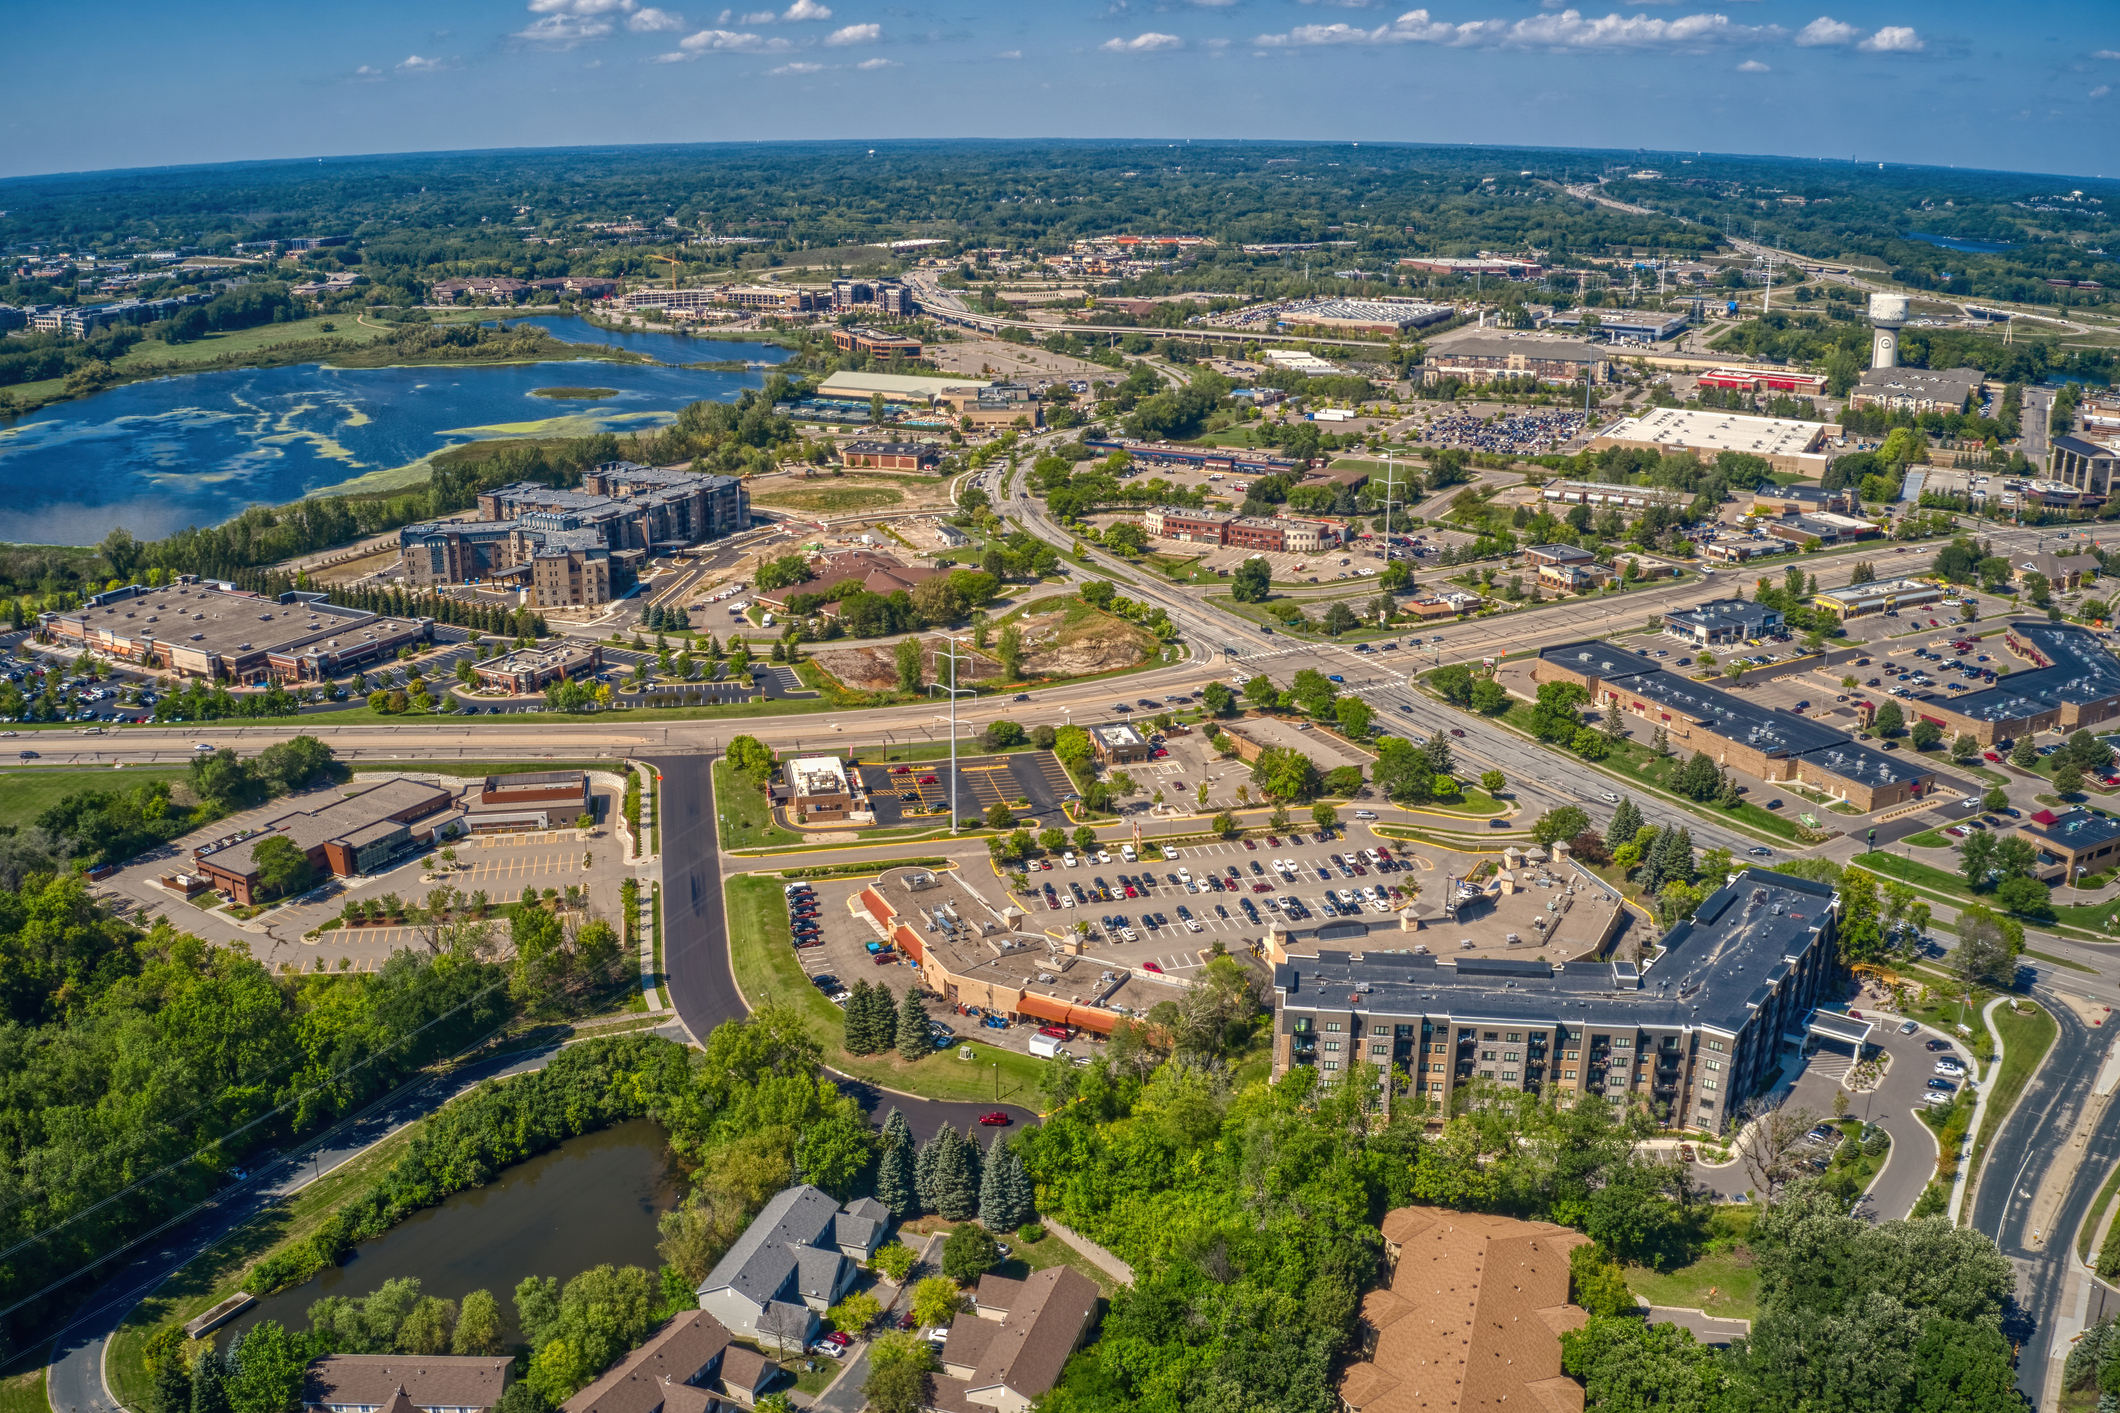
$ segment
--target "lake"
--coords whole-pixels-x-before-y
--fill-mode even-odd
[[[1907,238],[1961,253],[1999,253],[2015,248],[2013,244],[1989,242],[1910,231]]]
[[[682,1180],[669,1166],[665,1130],[644,1118],[571,1140],[560,1148],[507,1169],[486,1185],[456,1195],[357,1247],[344,1264],[257,1303],[216,1336],[223,1343],[262,1320],[272,1319],[291,1329],[306,1329],[310,1304],[327,1295],[363,1296],[392,1278],[419,1278],[423,1294],[459,1301],[472,1290],[487,1289],[500,1301],[504,1321],[513,1324],[512,1292],[517,1283],[531,1274],[566,1279],[596,1264],[639,1265],[653,1273],[659,1269],[657,1219],[683,1196]]]
[[[763,384],[763,373],[697,371],[661,365],[579,360],[548,363],[339,369],[316,365],[210,372],[129,384],[81,400],[53,405],[0,428],[0,542],[92,545],[118,525],[147,540],[193,525],[220,524],[251,504],[281,504],[368,476],[376,489],[433,453],[483,438],[574,435],[662,427],[691,401],[728,400]],[[790,353],[779,345],[686,338],[678,335],[609,333],[573,316],[528,318],[568,342],[608,343],[672,363],[733,359],[779,363]],[[536,398],[532,390],[558,385],[616,389],[611,398],[583,401]]]

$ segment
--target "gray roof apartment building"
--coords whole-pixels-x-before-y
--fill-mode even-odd
[[[1410,1098],[1444,1109],[1458,1089],[1478,1083],[1536,1093],[1583,1094],[1650,1103],[1674,1125],[1720,1132],[1772,1068],[1782,1045],[1811,1033],[1858,1045],[1869,1033],[1864,1023],[1816,1011],[1841,973],[1834,943],[1840,902],[1831,886],[1751,868],[1737,874],[1666,935],[1640,967],[1626,960],[1556,963],[1531,960],[1438,957],[1424,952],[1326,950],[1324,946],[1373,936],[1366,924],[1322,926],[1311,935],[1319,951],[1275,965],[1274,1075],[1309,1066],[1328,1077],[1376,1084],[1386,1105]],[[1403,1092],[1389,1077],[1394,1070],[1407,1076]]]
[[[817,1332],[816,1314],[836,1303],[855,1278],[856,1262],[869,1259],[881,1244],[889,1226],[889,1211],[873,1199],[863,1198],[843,1207],[822,1190],[804,1183],[776,1193],[698,1287],[699,1305],[734,1333],[782,1348],[806,1348]]]
[[[532,482],[516,482],[480,493],[478,520],[425,522],[400,529],[401,552],[409,583],[420,586],[492,581],[533,589],[539,608],[606,603],[622,587],[627,573],[649,555],[734,533],[750,526],[749,493],[738,478],[619,462],[602,463],[584,473],[582,490],[559,489]]]

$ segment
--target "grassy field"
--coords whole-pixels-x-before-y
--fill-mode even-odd
[[[881,486],[821,486],[814,488],[769,491],[754,497],[752,503],[764,506],[824,513],[849,513],[900,505],[904,499],[903,492]]]
[[[1656,1305],[1701,1309],[1711,1316],[1747,1320],[1757,1318],[1759,1277],[1749,1251],[1738,1250],[1710,1254],[1688,1266],[1661,1273],[1645,1267],[1629,1267],[1625,1273],[1628,1289]]]
[[[356,324],[352,314],[337,314],[292,322],[260,325],[249,329],[210,333],[190,343],[170,345],[157,340],[142,340],[113,364],[123,372],[142,365],[204,363],[232,355],[246,355],[277,346],[306,340],[330,338],[341,340],[350,348],[374,342],[384,336],[385,330]]]
[[[579,770],[608,772],[620,768],[616,758],[599,761],[554,762],[546,760],[477,762],[451,761],[411,761],[391,763],[364,761],[349,763],[354,773],[393,773],[414,771],[468,778],[481,778],[487,775],[517,773],[533,768],[537,771]]]
[[[791,1007],[824,1049],[825,1063],[845,1074],[882,1086],[940,1100],[1005,1102],[1033,1108],[1039,1107],[1038,1078],[1042,1065],[1028,1056],[969,1041],[976,1059],[960,1060],[956,1050],[936,1052],[914,1062],[894,1055],[855,1056],[842,1049],[844,1013],[810,984],[791,943],[782,884],[774,877],[731,878],[726,887],[727,926],[734,975],[747,1003],[754,1009],[770,1001]],[[882,976],[902,990],[913,973],[893,967]]]
[[[599,387],[552,387],[532,390],[531,395],[542,398],[561,400],[600,400],[616,396],[619,390]]]
[[[50,1413],[45,1380],[45,1369],[41,1362],[36,1367],[27,1371],[11,1371],[0,1375],[0,1413]],[[1048,1237],[1048,1243],[1058,1245],[1057,1238]],[[42,1358],[41,1350],[33,1357]]]
[[[1950,840],[1938,831],[1928,830],[1907,837],[1900,842],[1912,847],[1933,848],[1950,848]]]
[[[25,822],[66,796],[90,788],[112,791],[127,790],[139,784],[159,780],[174,782],[189,778],[189,767],[129,766],[125,770],[76,768],[23,769],[0,772],[0,819],[16,824]]]
[[[2116,1191],[2120,1191],[2120,1166],[2117,1166],[2101,1188],[2078,1233],[2076,1246],[2079,1258],[2089,1260],[2092,1240]]]
[[[1881,852],[1872,852],[1856,856],[1854,863],[1879,876],[1900,880],[1918,888],[1924,888],[1955,902],[1979,901],[1994,907],[1992,897],[1976,898],[1960,875],[1920,862]],[[2095,904],[2054,904],[2055,921],[2062,925],[2096,933],[2106,932],[2106,920],[2120,910],[2120,901]]]
[[[768,798],[745,773],[736,771],[725,758],[714,764],[714,795],[722,824],[721,839],[723,849],[750,848],[777,845],[802,845],[803,835],[782,828],[774,822]]]
[[[2006,1006],[1996,1011],[1991,1027],[2004,1046],[2004,1057],[1988,1097],[1987,1109],[1973,1141],[1965,1178],[1970,1184],[1977,1176],[1984,1152],[2022,1094],[2032,1074],[2048,1053],[2058,1034],[2058,1025],[2044,1010],[2029,1005],[2019,1014]]]

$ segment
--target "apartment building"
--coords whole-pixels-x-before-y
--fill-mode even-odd
[[[1528,334],[1474,334],[1431,344],[1422,364],[1422,381],[1429,386],[1448,380],[1481,385],[1500,379],[1530,377],[1544,383],[1610,382],[1616,369],[1608,351],[1585,341]]]
[[[1529,959],[1441,957],[1423,952],[1378,950],[1369,940],[1378,930],[1399,938],[1396,928],[1349,919],[1329,923],[1294,941],[1316,946],[1314,955],[1291,955],[1274,966],[1274,1076],[1305,1066],[1349,1082],[1374,1076],[1386,1106],[1413,1098],[1429,1108],[1447,1108],[1458,1089],[1477,1084],[1544,1094],[1647,1102],[1675,1126],[1720,1133],[1735,1125],[1737,1108],[1775,1067],[1786,1035],[1806,1033],[1857,1047],[1868,1037],[1868,1024],[1817,1010],[1833,998],[1844,975],[1834,947],[1841,900],[1830,885],[1748,868],[1730,877],[1689,917],[1665,933],[1648,959],[1556,963]],[[1409,1077],[1403,1094],[1389,1081],[1394,1069]]]

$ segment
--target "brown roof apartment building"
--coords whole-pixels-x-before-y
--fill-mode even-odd
[[[1070,1355],[1078,1348],[1094,1323],[1099,1297],[1097,1286],[1076,1271],[1064,1266],[1043,1268],[1020,1282],[990,1275],[981,1278],[974,1310],[954,1319],[941,1352],[942,1373],[933,1379],[929,1406],[961,1413],[982,1408],[1021,1413],[1055,1385]]]
[[[398,1400],[423,1413],[484,1413],[498,1405],[509,1381],[511,1358],[479,1356],[335,1354],[311,1361],[304,1374],[303,1405],[311,1413],[387,1413]]]
[[[748,1409],[782,1372],[779,1365],[756,1350],[733,1344],[730,1331],[703,1309],[675,1317],[657,1330],[639,1348],[561,1406],[564,1413],[711,1413],[724,1402]]]
[[[1569,1301],[1569,1252],[1589,1239],[1560,1225],[1429,1207],[1392,1210],[1383,1220],[1386,1278],[1362,1303],[1358,1330],[1363,1357],[1344,1372],[1338,1390],[1348,1413],[1443,1413],[1472,1408],[1536,1410],[1540,1413],[1582,1413],[1584,1389],[1562,1372],[1560,1335],[1587,1325],[1588,1313]]]

